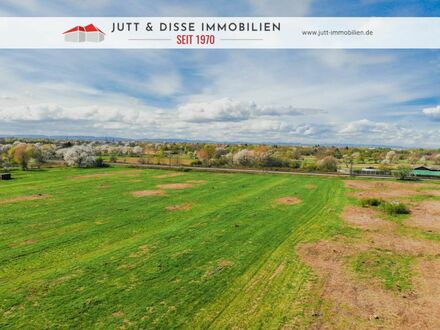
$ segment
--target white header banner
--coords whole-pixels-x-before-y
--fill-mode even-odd
[[[318,49],[440,49],[440,18],[299,18],[277,17],[76,17],[0,17],[0,49],[186,49]]]

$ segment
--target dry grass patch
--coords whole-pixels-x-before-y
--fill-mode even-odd
[[[193,187],[193,184],[187,183],[175,183],[173,184],[166,184],[158,185],[157,187],[161,189],[165,189],[176,190],[185,189]]]
[[[380,219],[376,210],[352,206],[347,206],[341,216],[349,224],[364,230],[362,237],[354,242],[340,236],[336,240],[304,244],[298,247],[298,252],[302,259],[317,273],[321,280],[323,298],[331,302],[328,313],[316,321],[312,328],[400,329],[440,329],[440,247],[439,242],[400,236],[396,224]],[[346,187],[363,190],[354,195],[372,198],[394,198],[424,194],[417,189],[428,185],[381,181],[362,181],[346,180]],[[415,207],[410,221],[417,219],[433,225],[433,218],[440,217],[440,202],[426,201]],[[355,260],[355,267],[349,267],[351,260]]]
[[[279,198],[275,201],[279,204],[292,205],[296,205],[302,202],[301,201],[298,197],[281,197],[283,198]]]
[[[166,210],[171,211],[187,211],[192,209],[192,208],[191,204],[187,203],[184,204],[176,205],[167,206],[166,209]]]
[[[221,260],[219,260],[218,263],[219,266],[225,268],[225,267],[229,267],[233,266],[234,262],[229,260],[223,259]]]
[[[391,232],[387,233],[374,233],[366,233],[365,237],[368,245],[371,247],[394,251],[396,253],[408,255],[417,257],[428,256],[433,256],[435,257],[440,256],[440,246],[436,241],[418,239],[414,239],[407,237],[402,237],[397,234]]]
[[[116,318],[121,318],[125,316],[123,315],[125,315],[123,311],[119,311],[115,312],[111,315]]]
[[[440,302],[438,298],[440,290],[440,260],[430,261],[430,269],[420,268],[413,280],[414,292],[400,294],[386,289],[374,281],[361,281],[348,271],[347,262],[348,258],[377,247],[377,242],[364,244],[350,244],[342,239],[338,242],[327,241],[305,244],[299,247],[298,251],[303,260],[318,274],[322,281],[323,285],[322,293],[323,297],[331,301],[331,314],[316,323],[318,328],[395,329],[440,329]],[[398,245],[394,252],[402,251]],[[404,244],[405,239],[397,238]]]
[[[436,231],[440,231],[440,201],[425,201],[416,204],[415,206],[411,208],[411,218],[404,223],[408,225],[426,230]]]
[[[38,200],[49,198],[51,197],[51,195],[43,194],[35,194],[37,195],[21,196],[10,198],[4,199],[0,199],[0,204],[7,204],[25,201],[29,201]]]
[[[437,188],[437,185],[409,182],[408,183],[389,181],[381,181],[359,180],[345,180],[345,186],[352,189],[361,190],[353,193],[353,196],[360,198],[380,198],[389,200],[390,199],[404,197],[408,197],[428,194],[428,191],[418,190],[421,188]]]
[[[182,173],[169,173],[165,174],[156,176],[153,177],[156,178],[161,179],[165,178],[176,177],[181,176],[184,174]]]
[[[440,190],[421,190],[421,194],[422,193],[425,195],[435,197],[440,197]]]
[[[365,208],[353,206],[347,206],[342,214],[342,218],[349,224],[355,227],[367,230],[382,230],[393,229],[395,228],[395,224],[391,222],[378,218],[379,212],[369,208]]]
[[[318,187],[318,186],[314,184],[306,184],[304,187],[307,189],[311,190],[319,188]]]
[[[131,192],[131,195],[135,197],[155,196],[160,196],[165,195],[165,191],[163,190],[142,190],[144,191],[139,191]]]

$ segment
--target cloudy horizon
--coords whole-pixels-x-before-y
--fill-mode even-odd
[[[0,135],[77,135],[156,139],[167,138],[199,140],[284,143],[390,145],[409,147],[438,147],[440,114],[440,77],[440,52],[430,50],[143,50],[2,50],[0,54]],[[143,5],[135,1],[114,4],[107,0],[96,1],[90,7],[70,1],[47,6],[48,1],[38,0],[13,1],[5,0],[0,6],[0,16],[128,16],[139,12],[143,16],[278,16],[439,16],[440,12],[433,1],[408,1],[406,5],[390,0],[341,1],[337,9],[328,1],[303,1],[295,4],[284,0],[274,5],[262,0],[221,1],[209,6],[203,1],[189,1],[183,6],[177,1],[163,1]]]

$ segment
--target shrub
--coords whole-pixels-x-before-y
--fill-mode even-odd
[[[366,198],[361,200],[361,205],[364,207],[372,206],[375,207],[379,206],[385,202],[381,199],[375,198]]]
[[[400,180],[404,180],[412,176],[412,169],[410,166],[406,165],[399,165],[396,171],[393,171],[393,175],[399,178]]]
[[[102,168],[110,166],[109,165],[105,163],[103,158],[101,157],[97,157],[95,163],[97,165],[94,165],[98,168]]]
[[[328,156],[318,161],[318,168],[320,171],[327,172],[336,172],[337,170],[337,161],[334,157],[330,156]]]
[[[308,172],[313,172],[318,170],[318,167],[316,163],[303,161],[301,165],[301,169]]]
[[[299,169],[301,166],[301,162],[297,160],[292,160],[291,162],[290,160],[288,167],[296,169]]]
[[[267,167],[271,168],[276,167],[280,168],[284,167],[288,167],[289,165],[288,161],[278,158],[274,156],[266,156],[268,157],[264,157],[261,161],[261,166],[263,167]]]
[[[190,165],[193,166],[200,166],[202,165],[202,161],[198,160],[193,160],[195,161],[192,161]]]
[[[391,215],[409,214],[410,212],[409,208],[404,204],[400,202],[393,202],[389,203],[383,203],[382,206],[385,212]]]
[[[211,165],[215,167],[221,167],[227,165],[229,161],[228,160],[227,158],[222,156],[222,157],[216,159],[212,159],[211,161]]]

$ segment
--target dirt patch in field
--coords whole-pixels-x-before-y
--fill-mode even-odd
[[[299,256],[317,273],[321,281],[323,299],[331,302],[327,316],[316,312],[319,317],[312,328],[400,329],[440,329],[440,253],[440,243],[433,241],[401,236],[397,224],[379,218],[377,210],[352,206],[347,206],[341,216],[348,223],[363,230],[363,235],[355,240],[337,236],[334,240],[304,244],[298,247]],[[377,249],[411,257],[414,261],[411,284],[413,292],[400,292],[386,289],[378,279],[360,279],[351,270],[349,264],[350,258],[360,253]],[[360,190],[353,195],[357,197],[395,198],[429,194],[429,191],[418,189],[430,187],[433,185],[382,181],[346,180],[345,184],[349,188]],[[415,225],[424,221],[427,226],[433,226],[435,217],[440,221],[440,202],[425,201],[413,206],[411,218],[403,223]]]
[[[435,197],[440,197],[440,190],[421,190],[420,192],[424,195]]]
[[[114,312],[112,315],[113,317],[120,318],[124,317],[124,315],[125,315],[123,311],[116,311],[118,312]]]
[[[37,195],[21,196],[11,198],[1,199],[0,200],[0,204],[7,204],[25,201],[29,201],[38,200],[49,198],[51,197],[51,195],[43,194],[35,194]]]
[[[131,179],[133,180],[129,180],[129,182],[134,183],[138,183],[143,181],[139,179]]]
[[[161,179],[165,178],[176,177],[181,176],[184,174],[182,173],[169,173],[165,174],[156,176],[153,177],[156,178]]]
[[[409,220],[405,221],[405,224],[413,227],[417,227],[426,230],[436,231],[440,231],[440,201],[425,201],[415,204],[411,209],[411,216]]]
[[[101,189],[109,189],[111,186],[112,185],[106,184],[100,184],[98,187]]]
[[[166,184],[158,185],[157,187],[161,189],[169,189],[174,190],[185,189],[193,187],[193,184],[187,183],[175,183],[173,184]]]
[[[407,237],[402,237],[394,233],[366,233],[366,240],[371,248],[378,248],[386,250],[390,250],[395,252],[401,254],[409,255],[417,257],[424,256],[440,256],[440,244],[434,241],[428,240],[419,239],[415,239]]]
[[[72,177],[72,179],[84,179],[95,178],[110,177],[114,176],[123,175],[131,177],[135,176],[141,172],[141,170],[128,170],[126,171],[109,172],[103,173],[98,173],[88,174],[77,176]]]
[[[219,266],[225,268],[225,267],[229,267],[233,266],[234,262],[233,262],[229,260],[223,259],[218,262],[218,264]]]
[[[191,204],[187,203],[184,204],[176,205],[167,206],[166,209],[166,210],[174,212],[175,211],[184,211],[191,210],[192,208]]]
[[[155,196],[161,196],[165,194],[165,191],[163,190],[142,190],[144,191],[139,191],[131,192],[131,195],[135,197]]]
[[[363,190],[386,189],[412,189],[410,190],[421,188],[440,188],[439,186],[432,184],[421,183],[407,182],[406,183],[393,181],[384,181],[386,180],[381,181],[361,180],[345,180],[345,184],[347,188],[358,189]]]
[[[301,200],[297,197],[281,197],[283,198],[279,198],[275,201],[279,204],[291,205],[295,205],[301,203]]]
[[[395,224],[389,221],[378,218],[379,212],[369,208],[358,207],[354,206],[347,206],[342,214],[342,218],[349,224],[355,227],[368,230],[374,230],[393,229],[395,228]]]
[[[389,190],[383,189],[385,190],[375,190],[355,192],[351,195],[358,198],[379,198],[388,200],[393,199],[397,199],[399,198],[415,196],[420,194],[418,191],[409,189],[401,189]]]
[[[322,279],[324,286],[322,296],[332,302],[331,315],[317,322],[316,328],[342,328],[375,329],[381,328],[388,329],[438,329],[440,325],[440,301],[438,297],[440,286],[440,276],[437,272],[433,277],[431,272],[421,267],[419,274],[413,284],[415,291],[410,293],[396,293],[385,289],[376,283],[356,279],[347,269],[346,262],[347,258],[372,248],[372,244],[350,244],[341,238],[339,242],[327,241],[305,244],[298,248],[299,255]],[[432,270],[438,272],[438,260],[436,260]]]
[[[318,187],[318,186],[314,184],[306,184],[304,187],[307,189],[311,190],[319,188]]]
[[[407,183],[388,181],[378,181],[356,180],[346,180],[344,185],[348,188],[355,189],[361,191],[354,192],[352,195],[359,198],[381,198],[386,199],[404,197],[408,197],[420,195],[426,195],[428,194],[426,190],[417,190],[423,188],[437,188],[437,185],[418,183]]]

